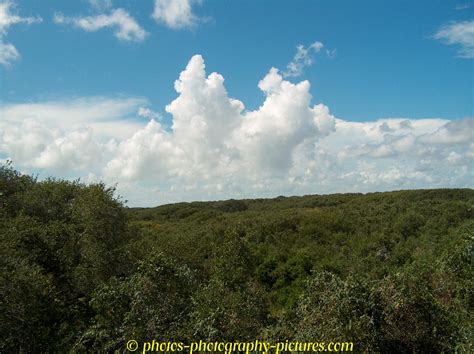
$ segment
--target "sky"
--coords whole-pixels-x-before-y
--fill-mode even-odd
[[[115,185],[130,206],[152,206],[171,202],[350,192],[368,192],[418,188],[474,188],[474,5],[473,1],[423,0],[414,1],[270,0],[0,0],[0,161],[12,160],[15,168],[45,178],[49,176]]]

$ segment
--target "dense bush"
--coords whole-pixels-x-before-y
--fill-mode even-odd
[[[0,166],[0,352],[112,351],[123,350],[127,340],[258,340],[354,341],[356,351],[383,352],[431,352],[470,351],[473,338],[473,305],[474,191],[469,189],[402,191],[386,193],[329,195],[199,203],[183,203],[153,208],[127,209],[112,189],[102,184],[85,185],[79,182],[50,179],[42,181],[20,174],[8,165]]]

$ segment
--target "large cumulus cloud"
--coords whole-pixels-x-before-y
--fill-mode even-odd
[[[129,139],[120,144],[116,158],[109,162],[106,171],[109,176],[117,176],[128,179],[153,178],[157,174],[194,179],[212,179],[222,184],[234,179],[258,179],[270,175],[285,173],[290,169],[293,163],[293,154],[296,147],[308,139],[314,141],[329,133],[334,128],[334,119],[324,105],[311,106],[310,84],[306,81],[295,84],[285,81],[276,69],[272,69],[258,85],[266,97],[261,107],[254,111],[246,111],[243,103],[229,97],[224,85],[224,78],[216,73],[206,75],[204,62],[202,56],[196,55],[190,61],[186,68],[175,83],[175,88],[179,96],[165,108],[173,116],[172,132],[167,132],[157,122],[153,121]]]

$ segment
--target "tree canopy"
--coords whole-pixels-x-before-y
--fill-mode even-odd
[[[123,350],[127,340],[260,340],[353,341],[357,351],[393,352],[470,351],[473,338],[473,303],[474,191],[470,189],[442,189],[363,194],[344,194],[264,199],[185,203],[149,208],[127,208],[114,190],[101,183],[89,185],[52,178],[40,181],[34,177],[20,174],[8,164],[0,167],[0,352]]]

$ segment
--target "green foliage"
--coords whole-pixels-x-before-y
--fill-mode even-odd
[[[148,259],[139,262],[136,273],[127,278],[121,279],[113,278],[107,283],[98,287],[94,293],[90,303],[95,313],[94,321],[75,346],[76,349],[85,350],[89,348],[102,351],[113,351],[125,348],[125,343],[132,338],[138,341],[145,341],[151,338],[162,341],[167,341],[171,338],[184,341],[190,338],[188,323],[190,314],[191,292],[194,287],[194,280],[192,272],[186,266],[179,266],[176,262],[162,254],[151,254]]]
[[[252,340],[257,339],[323,341],[353,341],[358,352],[472,352],[474,289],[473,257],[474,239],[474,191],[469,189],[403,191],[386,193],[344,194],[266,199],[184,203],[151,208],[125,209],[113,188],[100,184],[85,185],[79,182],[50,179],[39,181],[34,177],[22,175],[7,164],[0,167],[0,352],[122,351],[127,340]]]
[[[0,310],[1,314],[0,329],[0,351],[5,352],[11,351],[28,352],[46,351],[55,347],[55,343],[50,340],[54,338],[55,323],[62,317],[57,308],[58,302],[57,291],[52,283],[51,277],[43,273],[40,267],[32,265],[20,259],[2,258],[1,263],[0,287],[1,293]]]
[[[193,297],[194,309],[192,323],[195,337],[210,340],[218,340],[222,338],[229,340],[252,340],[257,332],[264,327],[267,319],[267,307],[265,303],[265,295],[261,286],[252,279],[255,271],[255,263],[243,235],[236,229],[232,229],[224,235],[224,239],[215,252],[209,281],[195,293]]]
[[[21,207],[21,200],[18,200],[24,191],[30,187],[35,183],[35,179],[29,176],[22,175],[11,167],[11,162],[9,162],[5,165],[0,165],[0,216],[5,217],[15,215],[17,210]]]
[[[358,351],[366,351],[373,352],[379,350],[379,329],[382,311],[377,300],[377,295],[371,290],[372,284],[365,279],[349,277],[343,281],[339,276],[324,271],[316,273],[309,279],[304,293],[301,297],[296,312],[297,326],[295,336],[299,341],[310,341],[316,338],[323,341],[350,341],[356,344]]]
[[[108,189],[102,184],[86,186],[77,181],[71,182],[50,179],[40,182],[32,178],[21,175],[7,165],[0,168],[0,190],[2,209],[0,216],[0,252],[1,260],[0,303],[3,308],[1,322],[5,329],[1,331],[0,351],[16,351],[20,348],[27,350],[42,351],[59,349],[74,342],[90,320],[92,311],[88,303],[94,289],[111,277],[128,274],[132,269],[132,263],[122,251],[130,238],[125,212],[120,201],[115,198],[113,189]]]
[[[381,283],[378,290],[383,311],[383,319],[380,337],[384,349],[391,352],[427,352],[446,351],[455,346],[459,330],[458,325],[449,310],[443,306],[433,293],[433,286],[437,286],[430,279],[429,269],[418,269],[408,269],[385,279]]]

